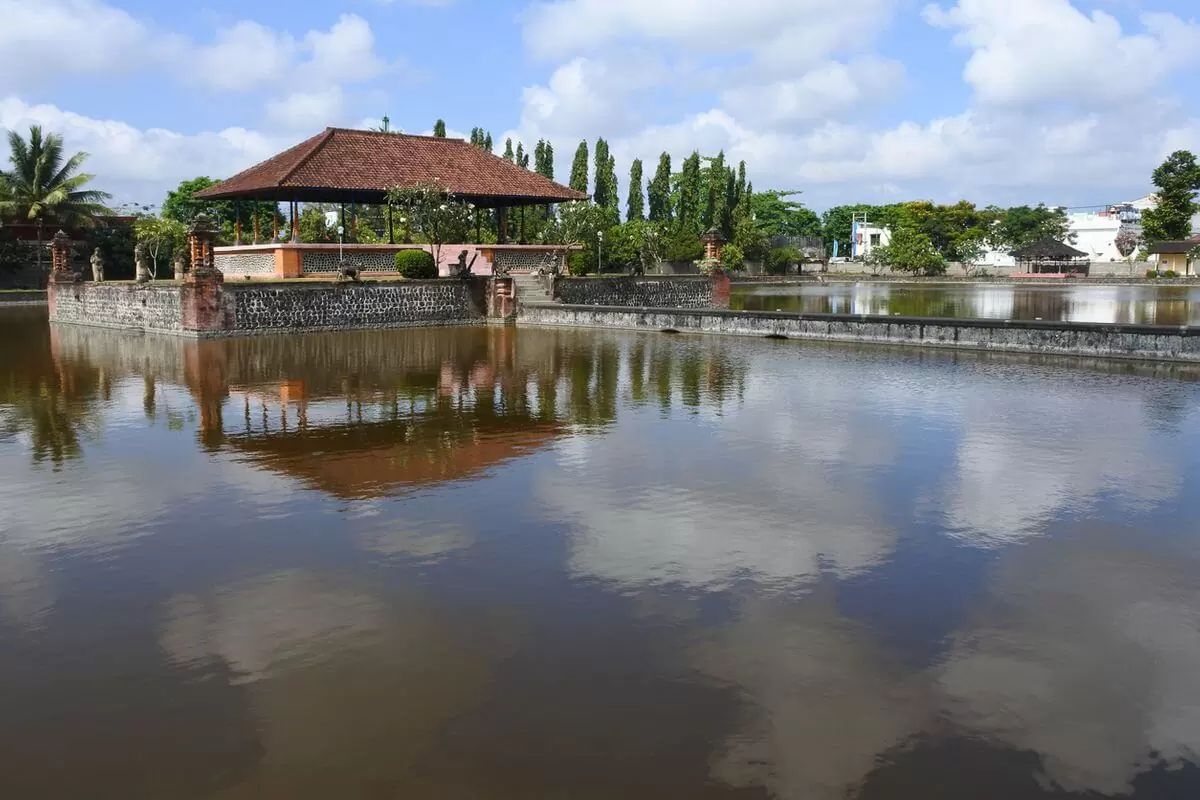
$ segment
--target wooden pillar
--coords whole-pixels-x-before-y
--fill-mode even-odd
[[[520,244],[527,244],[526,231],[526,207],[522,205],[520,216],[520,236],[519,240]]]
[[[254,204],[252,212],[253,214],[253,244],[258,245],[260,242],[260,213],[261,205],[257,200]]]
[[[299,215],[299,205],[298,200],[293,197],[291,204],[292,211],[291,216],[292,225],[291,238],[291,243],[301,243],[298,213]]]
[[[234,200],[235,212],[235,245],[241,245],[242,243],[241,200]]]
[[[508,228],[508,210],[507,206],[501,206],[498,210],[498,235],[497,239],[499,244],[507,244]]]
[[[279,213],[277,201],[272,201],[272,243],[277,242],[279,237]]]
[[[393,221],[393,207],[389,200],[387,204],[387,220],[389,244],[395,244]]]
[[[474,213],[475,214],[476,244],[482,244],[481,233],[481,218],[479,209],[477,207]]]

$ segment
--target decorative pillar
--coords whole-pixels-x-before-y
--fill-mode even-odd
[[[279,213],[277,201],[272,201],[272,208],[273,215],[272,223],[273,223],[272,227],[273,231],[272,236],[272,244],[277,243],[279,239]]]
[[[208,281],[223,282],[223,274],[216,268],[213,247],[217,231],[217,227],[207,215],[201,213],[196,217],[188,228],[188,243],[191,267],[188,277],[190,282]]]
[[[720,261],[722,254],[725,241],[724,237],[718,229],[714,226],[707,231],[700,239],[705,248],[705,261]]]
[[[301,239],[298,215],[299,216],[299,202],[294,198],[291,202],[292,213],[291,218],[292,227],[291,234],[291,244],[300,243]]]
[[[389,243],[393,245],[395,244],[393,221],[393,208],[390,200],[387,204],[387,220]]]
[[[256,201],[252,209],[253,219],[253,244],[258,245],[260,242],[260,204]]]
[[[235,211],[235,246],[239,246],[242,245],[242,232],[241,209],[241,202],[236,200],[234,201]]]
[[[74,276],[70,269],[69,260],[70,262],[71,241],[63,230],[59,230],[51,240],[51,263],[52,267],[51,280],[55,282],[74,282]]]

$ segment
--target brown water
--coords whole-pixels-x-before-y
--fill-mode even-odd
[[[911,284],[861,281],[857,283],[770,285],[734,285],[730,306],[738,310],[777,311],[816,313],[867,314],[943,317],[1143,324],[1200,325],[1200,286],[1063,285],[983,284],[971,283]]]
[[[43,310],[3,309],[0,325],[0,798],[862,798],[868,800],[1099,798],[1190,800],[1200,793],[1200,388],[1190,369],[723,338],[567,330],[443,329],[193,343],[67,327],[50,334]]]

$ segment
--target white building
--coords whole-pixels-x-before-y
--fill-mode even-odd
[[[891,230],[881,225],[871,223],[864,214],[856,214],[852,216],[851,259],[860,260],[865,258],[877,247],[890,245]]]

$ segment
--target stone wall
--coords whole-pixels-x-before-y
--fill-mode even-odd
[[[226,302],[231,304],[234,331],[238,333],[296,330],[324,330],[418,326],[473,323],[483,320],[482,310],[477,309],[468,283],[456,280],[432,280],[366,284],[246,284],[225,286]]]
[[[154,285],[144,286],[131,283],[57,283],[51,282],[46,292],[52,321],[106,327],[183,333],[181,290],[177,285]]]
[[[651,308],[710,308],[714,306],[713,280],[706,276],[690,277],[643,277],[583,278],[562,278],[555,281],[554,295],[556,300],[569,305],[594,305]]]
[[[262,277],[275,275],[276,261],[274,249],[256,252],[252,251],[234,252],[215,252],[214,259],[216,268],[226,275],[231,278],[239,278],[243,276]]]
[[[328,282],[296,283],[218,283],[209,281],[141,286],[131,283],[52,283],[49,290],[50,318],[56,322],[145,331],[169,332],[194,337],[224,336],[276,332],[386,328],[478,323],[493,311],[499,318],[511,311],[495,300],[499,283],[511,297],[509,282],[478,279],[470,281],[446,280],[349,283]]]
[[[1013,352],[1200,362],[1200,327],[1191,327],[1028,321],[962,320],[871,315],[800,314],[706,310],[640,309],[550,305],[529,305],[518,310],[518,325],[620,328],[852,342],[865,342]]]

